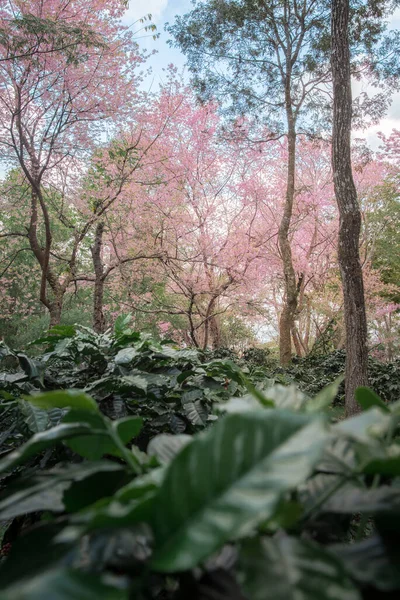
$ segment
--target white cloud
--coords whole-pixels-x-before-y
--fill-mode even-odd
[[[123,18],[123,23],[129,25],[130,25],[142,17],[143,17],[151,13],[153,22],[157,23],[160,19],[164,10],[166,9],[169,0],[130,0],[128,8]]]

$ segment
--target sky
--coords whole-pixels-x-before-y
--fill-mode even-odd
[[[166,22],[173,23],[175,15],[181,15],[187,13],[191,7],[191,0],[130,0],[129,5],[123,20],[126,25],[132,26],[132,30],[137,33],[135,37],[142,48],[151,51],[156,50],[157,54],[150,57],[148,63],[152,70],[151,76],[146,79],[146,87],[157,90],[158,84],[164,80],[164,68],[173,63],[180,71],[185,69],[185,56],[178,50],[170,47],[167,43],[169,35],[164,29]],[[354,137],[365,137],[370,145],[375,149],[380,143],[376,133],[381,131],[387,135],[394,128],[400,129],[400,92],[393,95],[392,103],[385,118],[377,125],[372,127],[365,131],[354,132]],[[157,27],[159,37],[156,41],[148,34],[139,30],[141,26],[139,23],[133,24],[149,12],[152,16],[152,20]],[[394,14],[390,24],[391,28],[400,29],[400,8]],[[356,94],[360,91],[368,91],[364,84],[356,83],[353,87],[353,93]]]

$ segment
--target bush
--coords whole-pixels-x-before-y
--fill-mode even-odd
[[[358,389],[357,398],[363,410],[359,416],[331,424],[329,414],[338,390],[337,381],[311,399],[293,386],[272,385],[263,367],[253,366],[244,373],[232,361],[158,342],[129,328],[129,316],[118,318],[114,331],[99,335],[84,327],[57,326],[36,343],[45,351],[34,359],[1,346],[0,355],[9,365],[1,375],[0,521],[6,524],[2,533],[0,576],[1,600],[37,600],[42,598],[104,600],[180,600],[188,598],[230,600],[286,599],[292,597],[326,600],[385,598],[400,591],[400,563],[396,544],[400,533],[399,518],[399,402],[388,405],[367,388]],[[306,385],[314,386],[317,368],[330,380],[343,363],[343,356],[337,353],[317,362],[307,359],[314,370]],[[291,371],[299,377],[304,360],[293,365]]]

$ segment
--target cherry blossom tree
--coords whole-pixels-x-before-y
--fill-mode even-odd
[[[80,245],[90,226],[84,226],[79,233],[75,232],[66,275],[60,279],[54,267],[52,222],[50,217],[49,202],[45,189],[63,182],[64,191],[68,189],[88,158],[95,144],[111,124],[127,118],[132,110],[137,82],[136,70],[143,60],[130,32],[118,23],[123,9],[119,1],[48,0],[38,3],[34,1],[1,3],[1,26],[6,29],[15,17],[45,19],[50,23],[62,23],[67,27],[76,25],[91,34],[75,45],[73,57],[70,49],[52,47],[52,41],[47,35],[40,37],[35,29],[27,32],[24,48],[35,46],[35,54],[9,56],[13,41],[0,39],[0,58],[8,58],[0,63],[0,157],[5,164],[18,165],[30,189],[29,226],[24,233],[41,270],[40,301],[49,309],[51,326],[59,322],[64,294],[75,275]],[[17,232],[7,232],[0,235],[11,237]],[[20,40],[18,36],[14,42],[21,51]]]

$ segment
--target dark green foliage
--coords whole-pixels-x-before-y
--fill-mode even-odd
[[[133,331],[129,328],[130,318],[128,314],[117,318],[113,332],[109,331],[100,335],[83,326],[56,326],[45,335],[34,342],[31,349],[43,349],[33,360],[24,354],[18,354],[2,345],[3,360],[9,361],[9,371],[0,374],[0,393],[11,396],[0,404],[0,409],[12,429],[8,435],[5,427],[3,444],[12,442],[12,435],[23,435],[30,431],[36,433],[55,423],[56,415],[52,413],[53,420],[36,406],[32,408],[25,402],[15,402],[15,398],[22,399],[27,394],[59,389],[77,389],[89,392],[99,405],[103,413],[114,419],[133,414],[144,418],[144,426],[140,436],[139,445],[143,450],[154,433],[192,433],[206,426],[214,402],[238,394],[242,394],[246,389],[244,381],[232,362],[190,349],[180,349],[167,343],[158,343],[148,335]]]
[[[100,336],[85,328],[56,326],[36,344],[46,351],[33,359],[0,346],[0,354],[9,369],[2,374],[3,399],[0,404],[6,427],[2,428],[2,454],[0,462],[0,521],[4,522],[0,567],[1,598],[7,600],[78,599],[155,600],[238,600],[279,599],[358,600],[400,592],[399,559],[396,541],[400,527],[399,403],[386,403],[369,389],[359,388],[356,397],[364,411],[354,418],[330,424],[329,411],[340,384],[340,379],[311,399],[291,385],[285,387],[265,378],[264,353],[248,353],[244,373],[232,361],[159,343],[130,329],[128,316],[118,318],[114,331]],[[340,354],[322,360],[326,380],[332,380],[344,363]],[[307,385],[317,385],[315,372]]]
[[[284,374],[294,381],[298,387],[310,396],[314,395],[334,380],[340,375],[344,374],[345,366],[345,351],[336,351],[327,355],[310,355],[304,358],[300,358],[296,357],[290,367],[284,371],[278,369],[277,373]],[[398,360],[393,362],[381,362],[370,357],[368,362],[369,378],[369,385],[384,401],[389,402],[397,401],[400,397],[400,364]],[[344,402],[344,384],[342,384],[337,397],[337,402]]]
[[[228,413],[206,432],[192,436],[156,435],[146,455],[130,444],[141,423],[136,419],[111,423],[86,396],[64,392],[51,392],[31,398],[34,404],[54,410],[70,405],[64,423],[32,438],[22,448],[4,458],[0,465],[12,477],[0,499],[0,519],[13,519],[4,539],[0,579],[3,599],[35,600],[46,596],[69,600],[73,598],[170,599],[188,598],[233,600],[306,598],[360,600],[372,593],[400,592],[399,559],[392,541],[399,517],[400,495],[396,477],[389,475],[383,457],[397,443],[398,405],[389,409],[368,390],[359,390],[359,399],[366,412],[332,427],[314,402],[305,400],[300,406],[294,393],[286,398],[287,410],[257,400],[245,410],[231,412],[231,400],[224,404]],[[28,461],[33,452],[43,454],[43,443],[70,443],[82,439],[82,430],[86,438],[84,447],[80,442],[74,449],[85,454],[92,447],[91,461],[60,463],[49,470],[15,472],[15,464]],[[382,467],[371,481],[368,474],[370,465],[379,458]],[[399,471],[399,458],[391,453],[391,464]],[[334,396],[334,390],[324,392],[328,401]],[[357,541],[351,545],[346,542],[354,536]],[[15,527],[21,518],[26,526]],[[101,446],[105,456],[96,453]],[[14,537],[8,533],[14,527]]]

